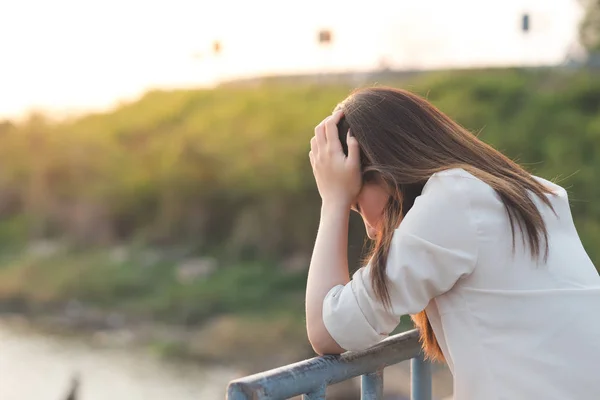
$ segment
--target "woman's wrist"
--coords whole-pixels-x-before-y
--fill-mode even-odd
[[[340,199],[334,200],[325,200],[322,202],[321,209],[322,213],[349,213],[351,208],[351,202],[346,200]]]

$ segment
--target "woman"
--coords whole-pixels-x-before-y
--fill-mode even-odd
[[[530,399],[600,399],[600,379],[597,375],[597,364],[600,360],[600,277],[581,244],[572,220],[566,191],[561,186],[530,175],[513,161],[472,135],[425,100],[406,91],[384,88],[369,88],[356,92],[338,106],[338,110],[316,127],[309,156],[322,202],[321,219],[309,272],[306,297],[307,332],[310,341],[317,354],[333,354],[366,348],[385,338],[398,324],[401,315],[410,314],[420,331],[424,351],[430,359],[446,361],[453,374],[455,400]],[[375,242],[368,264],[349,277],[347,255],[348,218],[351,209],[361,214],[369,237]]]

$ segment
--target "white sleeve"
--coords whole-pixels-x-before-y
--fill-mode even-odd
[[[450,290],[460,278],[471,273],[475,267],[477,259],[477,235],[468,197],[468,176],[433,176],[394,234],[388,255],[386,271],[392,308],[388,311],[376,298],[371,283],[370,265],[357,270],[349,284],[333,287],[324,300],[323,315],[325,327],[336,342],[345,350],[360,350],[371,346],[386,337],[398,325],[401,315],[418,313],[424,309],[432,299]]]

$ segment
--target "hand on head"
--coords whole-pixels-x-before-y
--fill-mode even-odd
[[[309,156],[318,189],[323,202],[335,203],[345,207],[350,207],[360,192],[362,184],[362,180],[360,168],[360,152],[357,140],[348,133],[347,141],[348,145],[348,156],[344,154],[338,135],[337,124],[343,115],[343,111],[337,111],[325,119],[315,128],[315,134],[311,141],[311,149]]]

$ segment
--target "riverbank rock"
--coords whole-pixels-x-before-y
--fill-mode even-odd
[[[176,277],[179,283],[183,284],[195,282],[200,279],[206,279],[216,270],[218,265],[216,259],[208,257],[201,257],[197,258],[193,258],[182,261],[176,268]]]
[[[39,241],[30,242],[26,250],[27,254],[39,258],[46,258],[51,257],[60,253],[64,251],[65,247],[63,243],[57,241],[45,240],[37,240]]]
[[[111,263],[116,264],[122,264],[129,260],[129,256],[130,258],[130,253],[129,249],[125,246],[121,245],[122,246],[116,246],[110,249],[108,254],[110,259]]]

